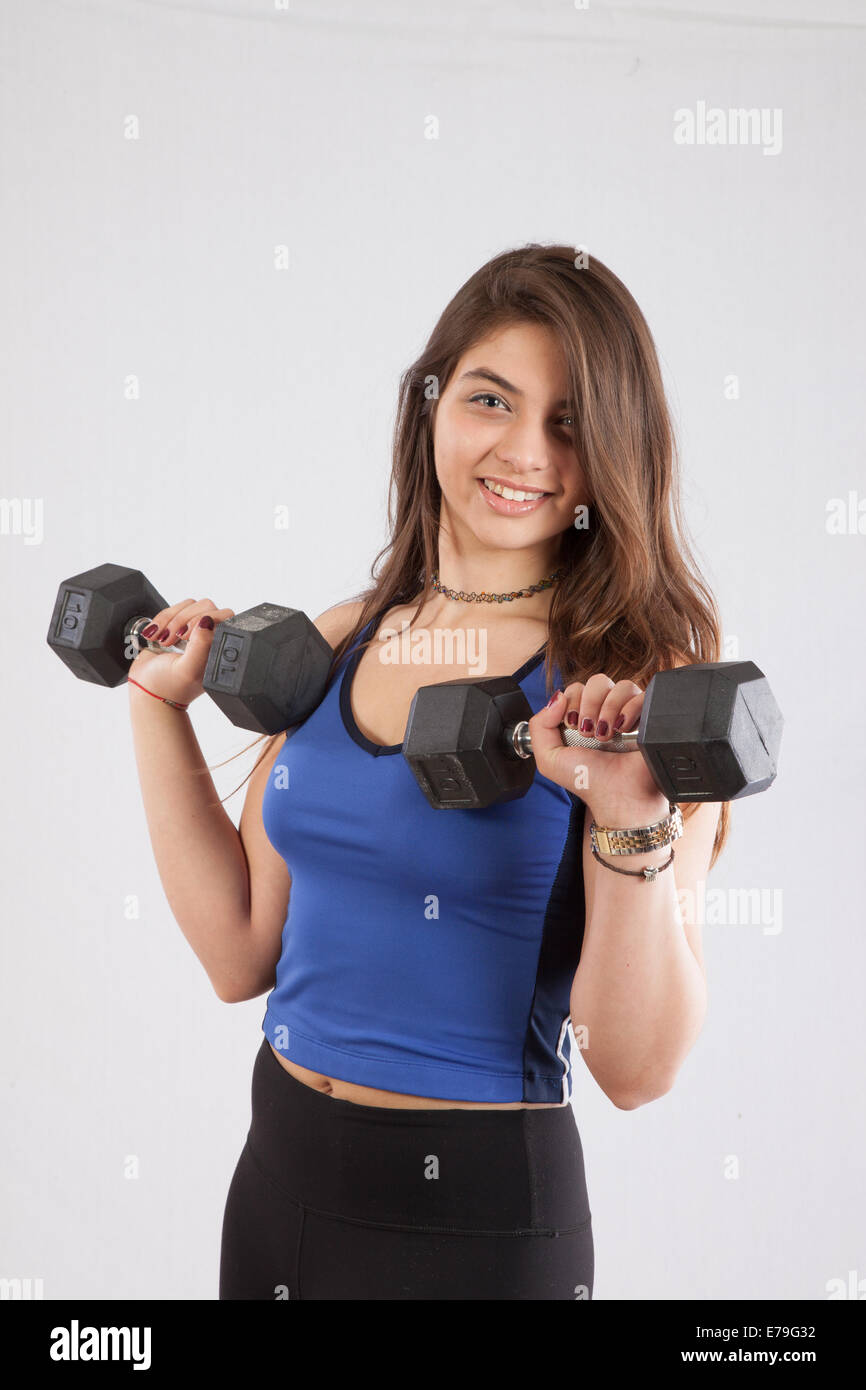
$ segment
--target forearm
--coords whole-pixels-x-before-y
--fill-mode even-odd
[[[591,915],[584,928],[584,942],[571,993],[571,1020],[589,1070],[608,1095],[637,1105],[667,1091],[702,1028],[706,1009],[706,987],[703,971],[690,946],[682,924],[677,894],[676,860],[652,882],[614,872],[596,864]],[[598,823],[616,825],[649,824],[667,814],[667,801],[660,800],[637,817],[634,810],[612,808],[596,818]],[[670,857],[671,845],[637,855],[604,855],[605,862],[630,871],[663,864]]]
[[[247,862],[240,836],[219,799],[187,713],[171,708],[134,685],[129,685],[130,710],[135,754],[150,838],[161,882],[173,915],[219,995],[222,981],[236,978],[249,950],[250,891]]]

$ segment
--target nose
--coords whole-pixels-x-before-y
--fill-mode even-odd
[[[515,421],[510,425],[497,444],[495,454],[505,467],[515,474],[524,475],[546,471],[549,467],[549,447],[542,427],[528,420],[523,422]]]

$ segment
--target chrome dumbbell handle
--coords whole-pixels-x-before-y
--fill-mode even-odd
[[[625,753],[638,751],[638,730],[623,733],[616,732],[607,740],[602,741],[581,733],[573,727],[561,724],[559,728],[563,743],[568,746],[614,753]],[[523,720],[510,728],[506,733],[517,755],[522,758],[532,757],[531,738],[528,721]]]

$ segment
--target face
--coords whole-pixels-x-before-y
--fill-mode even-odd
[[[559,535],[574,524],[576,506],[589,500],[575,448],[576,430],[568,396],[566,371],[557,340],[549,329],[539,324],[519,322],[482,339],[461,357],[437,405],[433,436],[436,471],[442,492],[442,525],[464,546],[474,537],[476,544],[498,550],[538,549],[540,556],[557,554]]]

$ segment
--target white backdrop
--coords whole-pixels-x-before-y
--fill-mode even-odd
[[[866,508],[862,445],[864,6],[856,0],[624,4],[441,0],[434,6],[227,0],[7,0],[0,9],[2,415],[3,767],[2,1278],[42,1279],[44,1298],[216,1298],[222,1204],[249,1125],[249,1084],[265,1003],[221,1004],[167,907],[150,849],[132,750],[126,694],[76,682],[44,642],[58,582],[106,560],[143,569],[170,602],[193,593],[238,611],[267,599],[316,613],[358,591],[385,536],[385,490],[398,377],[459,285],[494,253],[532,240],[586,245],[630,286],[655,333],[681,441],[688,522],[732,644],[766,671],[787,720],[777,785],[735,807],[732,839],[709,881],[733,903],[740,890],[762,889],[771,917],[705,925],[710,1014],[671,1094],[633,1112],[616,1111],[578,1059],[574,1103],[587,1161],[599,1299],[831,1298],[866,1278],[863,1186],[863,690],[864,533],[827,529],[834,497]],[[777,123],[774,140],[678,144],[676,111],[755,108]],[[202,698],[192,720],[211,765],[252,741]],[[215,773],[223,795],[249,771],[252,754]]]

